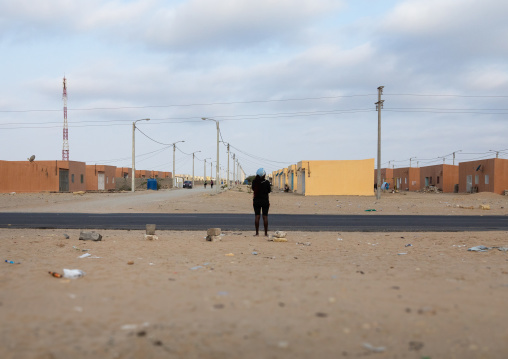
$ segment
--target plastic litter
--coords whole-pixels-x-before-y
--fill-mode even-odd
[[[398,253],[398,255],[404,255],[408,254],[405,252],[401,252],[403,253]]]
[[[79,269],[63,269],[64,272],[63,277],[65,278],[74,279],[82,277],[86,274],[85,272]]]
[[[286,232],[282,231],[276,231],[273,236],[276,238],[285,238],[287,234]]]
[[[195,270],[200,269],[205,267],[201,266],[193,266],[195,267],[191,267],[190,270]]]
[[[84,258],[89,257],[92,255],[90,253],[86,253],[82,255],[77,258]]]
[[[49,271],[48,273],[54,277],[58,278],[62,278],[64,276],[58,273]]]
[[[364,211],[369,212],[373,212],[377,210],[375,209],[367,209]]]
[[[6,263],[13,264],[22,264],[20,262],[16,262],[7,260],[5,260]]]
[[[385,347],[379,346],[381,347],[376,347],[370,344],[365,342],[363,345],[364,348],[376,353],[380,353],[385,351],[386,349]]]
[[[405,247],[411,247],[414,245],[410,244],[406,244]]]
[[[498,247],[497,249],[500,251],[507,252],[508,252],[508,247]]]
[[[467,250],[467,251],[480,252],[485,252],[492,248],[490,248],[483,245],[479,245],[479,246],[472,247]]]
[[[254,255],[258,255],[258,253],[254,251],[254,252],[251,253]]]

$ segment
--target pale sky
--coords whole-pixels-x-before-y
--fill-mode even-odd
[[[192,173],[192,152],[196,152],[195,175],[203,175],[203,158],[217,159],[215,122],[200,120],[203,116],[220,122],[221,139],[228,143],[248,176],[262,166],[268,172],[305,160],[344,160],[377,158],[377,87],[384,85],[382,119],[382,164],[408,167],[410,158],[421,166],[450,162],[455,151],[457,162],[497,156],[508,159],[508,2],[497,0],[409,0],[405,1],[275,0],[239,1],[231,0],[144,0],[140,1],[0,0],[0,160],[25,160],[34,153],[36,160],[61,160],[63,119],[62,78],[67,77],[70,160],[131,167],[132,121],[150,117],[150,122],[138,122],[136,137],[136,169],[172,171],[173,151],[166,145],[180,140],[176,154],[176,173]],[[220,144],[220,165],[227,168],[226,146]]]

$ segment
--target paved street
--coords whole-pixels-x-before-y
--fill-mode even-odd
[[[205,230],[212,227],[217,227],[223,230],[253,230],[254,214],[153,214],[149,213],[137,214],[129,214],[51,213],[0,213],[0,228],[55,228],[78,229],[132,229],[143,230],[148,223],[155,223],[160,230]],[[387,232],[466,231],[489,231],[508,230],[508,217],[504,216],[408,216],[400,215],[396,216],[386,215],[382,216],[334,215],[293,215],[275,214],[269,216],[269,230],[302,231],[340,231],[363,232]]]

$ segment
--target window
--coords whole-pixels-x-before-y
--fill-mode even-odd
[[[405,184],[407,184],[407,178],[405,178]]]
[[[82,173],[80,177],[81,183],[81,184],[84,183],[84,176]]]
[[[115,180],[113,176],[112,181],[112,183],[115,183]]]
[[[489,184],[489,175],[485,175],[485,184]]]
[[[440,182],[440,178],[441,177],[437,176],[437,184],[441,183]]]
[[[74,176],[76,175],[72,174],[71,175],[71,182],[74,183]]]
[[[106,178],[106,184],[110,183],[109,182],[109,178],[107,176]]]
[[[479,184],[479,175],[475,175],[475,184]]]

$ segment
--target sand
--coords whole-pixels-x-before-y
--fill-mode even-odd
[[[220,242],[205,242],[206,232],[157,231],[158,241],[145,241],[143,231],[100,231],[104,238],[101,242],[79,241],[79,230],[35,230],[2,228],[0,232],[0,250],[3,268],[0,274],[0,358],[350,358],[505,358],[508,351],[508,253],[494,248],[481,253],[466,251],[471,246],[508,247],[508,232],[397,233],[287,232],[288,242],[278,243],[252,236],[253,232],[224,232]],[[388,194],[376,203],[375,198],[343,197],[305,197],[276,192],[271,198],[273,213],[326,213],[361,214],[366,206],[380,210],[370,215],[393,214],[506,214],[507,197],[488,194],[464,195],[424,194]],[[169,202],[139,203],[138,211],[179,213],[216,211],[251,213],[248,192],[229,191],[218,195],[199,194]],[[55,208],[65,203],[69,211],[81,207],[78,203],[94,202],[101,196],[117,196],[122,194],[88,194],[83,196],[54,194],[0,195],[1,211],[30,211]],[[62,272],[64,268],[82,270],[87,273],[79,279],[54,278],[47,271]],[[477,209],[478,204],[490,204],[491,211]],[[86,253],[92,254],[87,258],[77,258]],[[10,259],[21,264],[4,263]]]

